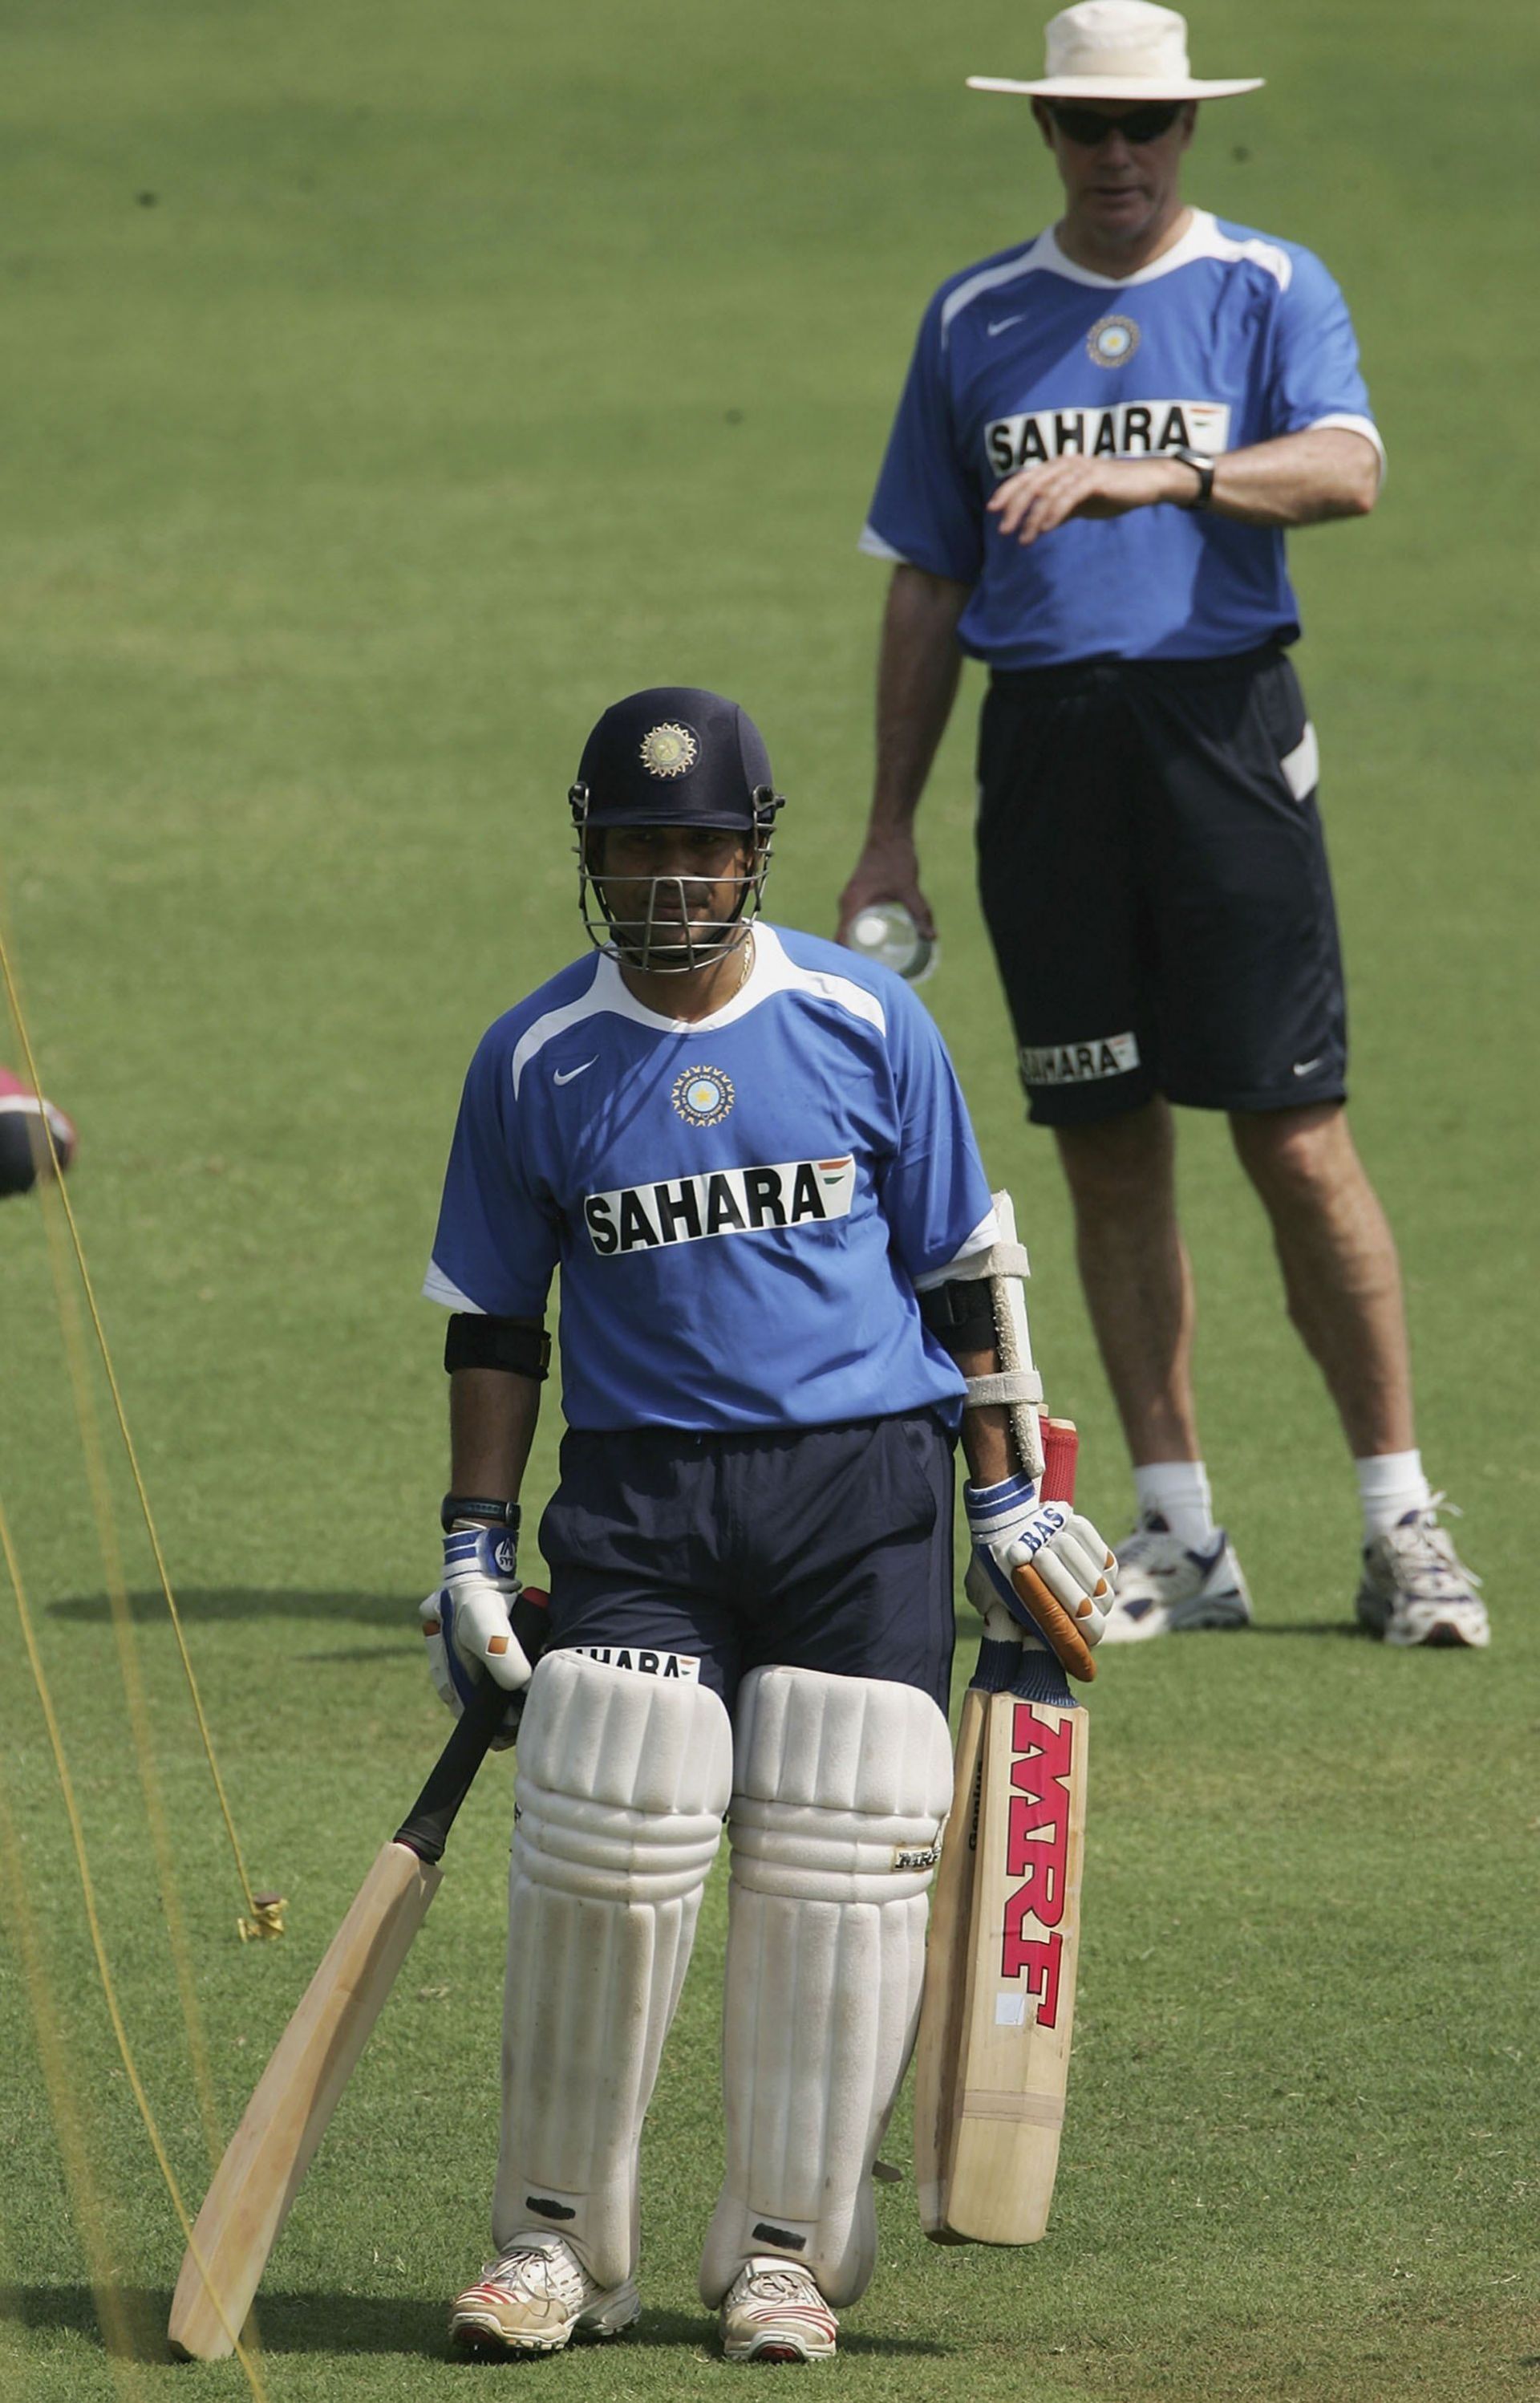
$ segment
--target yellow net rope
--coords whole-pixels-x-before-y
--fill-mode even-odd
[[[230,2328],[194,2242],[192,2225],[136,2063],[124,2022],[104,1940],[80,1816],[50,1689],[35,1638],[34,1624],[4,1504],[0,1499],[0,1548],[9,1578],[27,1657],[41,1708],[69,1827],[92,1951],[111,2026],[128,2083],[181,2228],[243,2369],[256,2403],[267,2403],[266,2392],[256,2358],[241,2341],[239,2330]],[[109,2313],[108,2340],[115,2333]]]
[[[247,1872],[148,1495],[131,1433],[111,1354],[49,1115],[40,1105],[38,1120],[52,1173],[51,1192],[60,1204],[104,1368],[118,1428],[173,1632],[200,1735],[229,1843],[245,1908],[236,1923],[243,1940],[278,1938],[284,1934],[284,1897],[276,1894],[255,1895]],[[41,1104],[45,1091],[22,1007],[17,977],[0,920],[0,974],[31,1088]]]

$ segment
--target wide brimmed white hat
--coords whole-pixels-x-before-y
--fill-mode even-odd
[[[1047,27],[1047,73],[1041,80],[1024,81],[971,75],[966,81],[972,89],[1047,98],[1118,102],[1218,99],[1258,90],[1265,79],[1200,80],[1190,75],[1186,21],[1176,12],[1144,0],[1083,0],[1052,18]]]

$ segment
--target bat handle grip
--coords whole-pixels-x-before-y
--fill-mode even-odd
[[[523,1689],[513,1694],[484,1678],[462,1715],[395,1840],[432,1865],[441,1859],[451,1826],[491,1745],[513,1704],[521,1712]],[[548,1636],[548,1595],[541,1589],[526,1587],[518,1593],[510,1613],[513,1630],[532,1664],[539,1659]]]
[[[395,1840],[431,1865],[442,1857],[451,1826],[507,1711],[508,1692],[488,1680],[479,1685],[472,1701],[466,1705]]]

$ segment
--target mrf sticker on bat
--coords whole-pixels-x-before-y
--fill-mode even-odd
[[[1019,1702],[1012,1711],[1010,1784],[1006,1850],[1007,1890],[1001,1943],[1000,1976],[1013,1982],[996,1995],[995,2024],[1028,2026],[1028,2001],[1035,2004],[1035,2024],[1051,2030],[1058,2021],[1063,1943],[1061,1926],[1069,1900],[1070,1788],[1075,1742],[1084,1735],[1084,1714],[1070,1710],[1051,1723],[1029,1702]]]

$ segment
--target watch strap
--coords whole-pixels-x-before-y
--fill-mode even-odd
[[[447,1534],[457,1521],[471,1520],[504,1527],[517,1537],[521,1521],[519,1503],[504,1499],[445,1493],[440,1506],[441,1529]]]
[[[1199,479],[1197,494],[1193,500],[1184,506],[1194,511],[1207,510],[1211,506],[1216,462],[1214,457],[1184,445],[1176,448],[1172,455],[1194,471]]]

